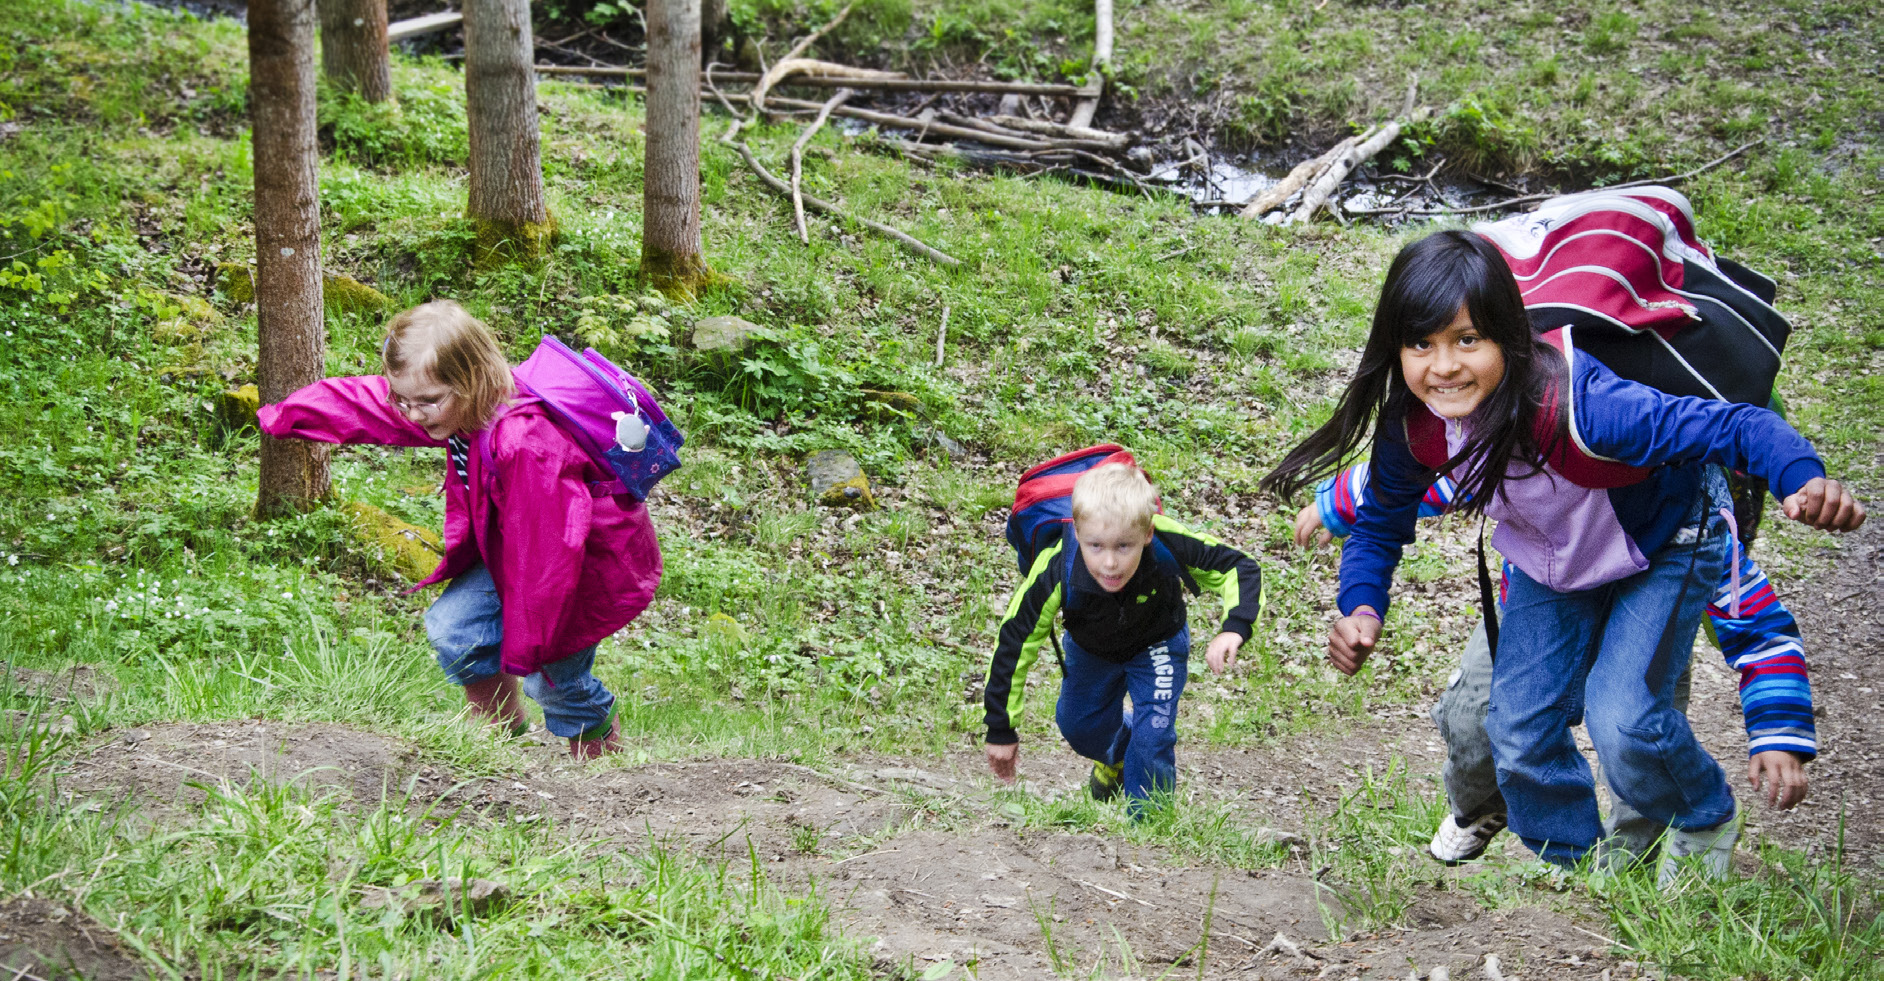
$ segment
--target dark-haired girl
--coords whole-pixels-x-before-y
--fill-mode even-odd
[[[1584,720],[1613,793],[1644,815],[1676,829],[1663,850],[1666,862],[1699,855],[1710,874],[1724,875],[1736,835],[1735,802],[1722,772],[1672,705],[1673,688],[1727,551],[1725,466],[1765,478],[1789,517],[1816,528],[1851,531],[1863,521],[1864,509],[1826,471],[1809,444],[1774,413],[1750,405],[1676,397],[1624,380],[1588,356],[1565,353],[1554,336],[1533,332],[1511,269],[1491,243],[1472,233],[1448,230],[1409,244],[1390,266],[1362,359],[1331,420],[1292,451],[1264,484],[1287,497],[1334,470],[1371,435],[1372,480],[1340,562],[1339,618],[1329,630],[1329,658],[1344,674],[1356,673],[1379,640],[1394,568],[1414,534],[1421,498],[1439,473],[1452,476],[1467,509],[1499,520],[1492,543],[1506,559],[1509,584],[1496,649],[1487,728],[1512,829],[1547,862],[1572,865],[1597,845],[1601,832],[1591,773],[1568,729]]]

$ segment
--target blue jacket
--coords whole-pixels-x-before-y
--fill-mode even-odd
[[[1623,380],[1591,357],[1570,355],[1562,406],[1574,455],[1618,471],[1618,467],[1643,468],[1633,481],[1619,485],[1583,478],[1581,467],[1548,466],[1539,474],[1507,481],[1486,512],[1500,523],[1492,545],[1529,576],[1562,591],[1589,588],[1647,569],[1647,557],[1667,543],[1694,511],[1704,463],[1715,463],[1764,479],[1781,500],[1826,471],[1810,445],[1776,413],[1751,405],[1668,395],[1646,385]],[[1388,607],[1388,588],[1404,547],[1413,541],[1422,499],[1434,483],[1434,473],[1420,458],[1434,459],[1469,440],[1471,421],[1445,421],[1445,446],[1416,446],[1436,418],[1418,402],[1410,411],[1426,418],[1381,420],[1373,442],[1369,483],[1342,557],[1337,605],[1344,615],[1365,604],[1384,614]]]

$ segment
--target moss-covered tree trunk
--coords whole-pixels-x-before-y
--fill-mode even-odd
[[[649,0],[647,7],[647,94],[642,271],[652,285],[671,294],[693,294],[713,275],[702,257],[700,218],[699,139],[699,98],[701,0]]]
[[[392,96],[388,42],[388,17],[386,0],[318,0],[323,75],[335,89],[345,92],[356,92],[369,102],[384,102]]]
[[[469,139],[469,188],[468,211],[477,228],[477,259],[480,265],[511,258],[534,259],[547,252],[555,227],[546,205],[542,177],[529,0],[466,0],[464,5],[465,69]]]
[[[258,322],[258,384],[261,403],[276,403],[324,375],[324,330],[319,240],[314,48],[315,0],[253,0],[247,5],[255,194],[256,262],[255,297]],[[299,440],[277,440],[262,437],[258,513],[265,516],[307,506],[329,494],[328,451],[325,445]]]

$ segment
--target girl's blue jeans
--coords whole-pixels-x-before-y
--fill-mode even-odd
[[[425,626],[441,667],[452,683],[462,686],[496,676],[501,670],[500,655],[503,632],[502,609],[493,580],[484,565],[478,565],[455,577],[424,615]],[[607,722],[616,698],[591,674],[596,648],[592,645],[566,658],[549,664],[522,679],[523,692],[542,707],[547,729],[557,737],[570,738]]]
[[[1154,792],[1172,793],[1176,783],[1175,753],[1177,705],[1187,679],[1190,639],[1187,627],[1169,639],[1142,651],[1123,663],[1110,662],[1086,652],[1068,634],[1063,637],[1065,670],[1056,711],[1056,723],[1072,749],[1081,756],[1111,765],[1123,764],[1123,787],[1129,809],[1137,817]],[[1134,706],[1128,711],[1123,703],[1128,692]]]
[[[1701,540],[1668,544],[1651,556],[1649,570],[1596,589],[1558,593],[1512,568],[1492,674],[1490,710],[1485,723],[1512,829],[1541,859],[1566,866],[1577,862],[1603,836],[1590,767],[1575,745],[1569,727],[1584,721],[1614,795],[1650,821],[1688,831],[1712,827],[1734,816],[1734,799],[1721,768],[1697,741],[1685,717],[1673,704],[1704,607],[1720,575],[1729,542],[1718,521],[1709,520]]]

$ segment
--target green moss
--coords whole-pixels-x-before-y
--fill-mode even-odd
[[[393,306],[393,301],[375,288],[344,274],[323,271],[322,293],[323,309],[328,313],[362,313],[383,311]],[[241,304],[255,302],[254,272],[245,263],[223,262],[216,267],[217,285],[231,301]],[[185,306],[185,313],[189,314],[192,308]]]
[[[221,262],[216,265],[216,285],[232,301],[239,304],[254,302],[254,279],[252,271],[246,264],[234,262]]]
[[[714,272],[699,253],[674,253],[643,247],[641,271],[648,286],[675,301],[690,302],[710,287],[728,282],[727,277]]]
[[[552,213],[544,222],[510,222],[472,216],[474,227],[473,263],[478,269],[488,269],[516,262],[535,263],[547,255],[559,236],[558,220]]]
[[[350,502],[341,509],[350,516],[353,529],[361,543],[388,567],[410,581],[421,581],[434,571],[443,553],[443,548],[437,533],[402,520],[377,507],[359,502]]]
[[[393,301],[378,290],[346,275],[328,272],[323,274],[323,307],[329,313],[366,313],[383,311],[393,306]]]
[[[217,404],[217,417],[226,431],[235,432],[245,429],[258,429],[259,391],[257,386],[251,383],[223,392]]]

